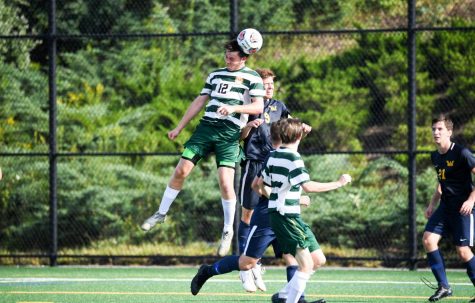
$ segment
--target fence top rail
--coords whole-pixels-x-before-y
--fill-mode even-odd
[[[50,33],[40,34],[10,35],[0,35],[0,39],[4,40],[21,39],[38,39],[42,40],[51,39],[59,39],[63,40],[74,39],[129,39],[156,38],[177,37],[181,38],[207,36],[222,36],[229,37],[231,33],[229,32],[186,32],[182,33],[111,33],[70,34],[64,34],[58,33],[54,34]],[[284,31],[260,31],[265,35],[272,35],[276,36],[281,35],[334,35],[355,34],[374,33],[397,32],[403,32],[414,31],[418,32],[437,31],[475,31],[475,27],[416,27],[412,29],[405,27],[401,27],[397,28],[389,28],[357,29],[323,30],[306,30]]]

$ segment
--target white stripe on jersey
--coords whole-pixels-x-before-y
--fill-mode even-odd
[[[300,153],[287,149],[279,149],[271,153],[266,168],[270,174],[269,176],[264,170],[263,176],[264,182],[269,185],[275,185],[275,183],[281,183],[280,187],[272,186],[272,193],[276,200],[269,200],[269,208],[276,208],[280,214],[300,214],[300,204],[294,205],[295,201],[300,199],[302,189],[300,185],[297,190],[290,191],[292,187],[301,183],[309,180],[309,176],[306,172],[303,160],[300,157]],[[276,168],[281,167],[283,172],[288,171],[298,171],[300,175],[297,175],[290,180],[288,174],[283,175],[275,172],[275,171],[272,167]]]
[[[211,98],[206,107],[213,106],[221,106],[228,100],[235,104],[246,105],[251,104],[251,98],[256,97],[262,97],[266,94],[263,86],[261,77],[254,71],[247,67],[245,67],[239,71],[229,71],[226,69],[220,69],[210,73],[206,81],[206,86],[202,89],[201,94],[208,94]],[[238,119],[232,116],[224,116],[211,112],[205,112],[205,116],[212,119],[224,119],[229,121],[240,127],[241,129],[246,125],[249,115],[241,113]],[[248,87],[244,82],[249,82],[249,86],[257,86],[257,88]],[[225,102],[223,103],[217,100],[220,99]],[[239,101],[239,103],[234,102]]]
[[[246,182],[247,176],[249,171],[250,161],[247,161],[246,166],[245,166],[242,179],[243,181],[241,185],[240,192],[241,192],[240,199],[241,205],[243,205],[244,197],[244,188],[246,184]]]
[[[248,72],[243,72],[246,71],[252,71],[249,67],[245,67],[239,71],[230,71],[224,68],[222,69],[216,70],[209,74],[209,79],[211,79],[217,76],[235,76],[243,78],[255,83],[256,82],[261,82],[262,80],[260,76],[256,73],[255,75]]]
[[[291,179],[290,178],[290,183],[293,185],[299,184],[303,182],[304,181],[308,181],[310,178],[308,174],[307,173],[303,173]]]
[[[231,116],[223,115],[220,114],[215,112],[205,112],[204,116],[207,117],[214,119],[228,120],[240,127],[241,130],[246,124],[245,122],[241,121],[241,120]],[[241,114],[241,117],[245,116],[246,117],[249,115],[245,114]]]
[[[472,247],[474,243],[474,219],[473,214],[470,214],[470,224],[469,241],[469,246]]]
[[[257,225],[253,225],[250,231],[246,241],[246,243],[243,253],[244,257],[245,256],[251,239],[258,226]]]

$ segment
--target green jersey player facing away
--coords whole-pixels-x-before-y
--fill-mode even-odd
[[[176,128],[167,133],[170,139],[174,140],[186,126],[202,109],[206,105],[205,112],[193,134],[185,144],[185,149],[164,193],[158,210],[142,224],[141,228],[146,232],[158,223],[164,222],[167,212],[183,186],[185,180],[199,160],[213,152],[216,156],[219,184],[224,215],[224,226],[220,245],[218,249],[218,255],[223,256],[228,253],[233,235],[233,223],[235,214],[236,196],[234,189],[234,180],[235,166],[239,159],[240,152],[239,145],[240,131],[246,125],[249,114],[258,115],[262,113],[264,92],[262,80],[258,73],[245,65],[249,55],[242,51],[235,39],[225,44],[225,68],[218,69],[210,73],[200,94],[190,105]]]
[[[349,174],[341,175],[337,181],[324,183],[311,181],[302,159],[297,150],[304,133],[302,123],[297,119],[289,118],[279,120],[280,134],[282,144],[278,149],[270,152],[270,156],[262,173],[262,177],[257,180],[255,188],[260,188],[261,191],[265,190],[264,185],[271,188],[268,205],[270,224],[276,236],[283,253],[293,255],[298,262],[298,269],[289,282],[277,293],[273,295],[272,302],[286,302],[296,303],[304,291],[311,274],[317,269],[319,264],[324,264],[325,257],[322,250],[309,226],[300,217],[300,199],[302,188],[306,193],[334,190],[346,185],[352,180]]]

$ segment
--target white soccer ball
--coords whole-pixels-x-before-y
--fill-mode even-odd
[[[253,54],[259,51],[262,46],[263,42],[263,39],[260,33],[256,29],[250,28],[248,28],[243,30],[238,34],[237,39],[238,44],[244,53],[249,54]]]

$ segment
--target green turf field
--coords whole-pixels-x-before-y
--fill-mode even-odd
[[[270,302],[270,296],[285,284],[285,267],[268,268],[264,276],[268,291],[249,294],[243,291],[237,272],[210,278],[197,296],[192,296],[189,290],[189,284],[198,267],[59,267],[55,268],[43,267],[0,267],[0,303],[37,303],[52,302],[56,303],[97,302],[149,303],[188,302]],[[424,302],[434,292],[421,282],[420,278],[424,277],[433,281],[431,273],[425,270],[416,271],[396,270],[345,269],[325,268],[316,273],[308,283],[306,292],[308,300],[324,297],[330,302]],[[443,302],[467,302],[475,292],[464,271],[449,271],[448,275],[454,291],[454,296],[443,300]]]

